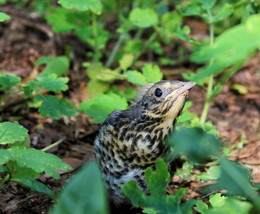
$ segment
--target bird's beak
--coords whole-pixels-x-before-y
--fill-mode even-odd
[[[172,92],[166,97],[171,100],[175,100],[178,97],[186,92],[188,92],[190,89],[196,85],[196,83],[192,82],[182,82],[182,85],[178,88]],[[186,93],[186,94],[187,95],[189,93]]]

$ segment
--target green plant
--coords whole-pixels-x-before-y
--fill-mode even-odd
[[[64,189],[61,193],[53,209],[50,213],[53,214],[61,214],[59,213],[70,214],[74,213],[81,214],[87,213],[94,214],[99,214],[97,213],[107,214],[108,212],[107,196],[105,190],[103,181],[97,163],[88,163],[75,175],[71,178],[69,182],[65,185]]]
[[[55,193],[43,184],[36,180],[43,173],[50,175],[57,180],[60,176],[56,170],[57,169],[64,171],[71,169],[71,167],[60,160],[57,156],[43,152],[43,151],[34,149],[29,147],[30,142],[27,130],[22,126],[17,123],[4,122],[0,124],[0,145],[5,145],[5,149],[4,147],[0,149],[0,186],[9,181],[16,182],[31,189],[35,191],[40,192],[47,194],[50,198],[55,198]]]
[[[13,103],[17,102],[17,99],[33,100],[29,105],[38,109],[42,117],[46,117],[49,116],[54,119],[60,119],[63,115],[70,116],[75,116],[76,112],[75,107],[64,98],[60,98],[56,96],[52,95],[47,95],[45,90],[56,93],[60,93],[67,90],[68,88],[67,84],[69,80],[67,77],[61,77],[68,69],[69,64],[66,57],[60,56],[62,57],[44,57],[40,58],[36,61],[36,65],[47,64],[45,68],[36,78],[36,80],[31,80],[25,83],[22,83],[20,78],[17,75],[0,73],[0,90],[5,92],[1,100],[0,105],[0,109],[3,110]],[[13,94],[17,94],[16,100],[10,102],[9,94]],[[22,97],[19,98],[18,94],[22,93]]]
[[[244,63],[249,57],[259,49],[259,40],[260,32],[258,28],[252,27],[259,25],[259,15],[252,15],[247,18],[244,23],[242,23],[231,28],[221,34],[216,39],[214,29],[216,24],[230,16],[234,12],[236,8],[242,4],[254,5],[254,2],[241,1],[235,2],[223,2],[219,5],[216,1],[210,0],[206,1],[198,0],[194,1],[189,1],[188,5],[179,7],[181,14],[185,16],[200,16],[205,22],[209,24],[210,38],[209,44],[204,45],[194,52],[194,53],[191,57],[191,61],[198,63],[206,63],[207,65],[202,68],[195,74],[183,75],[186,79],[194,81],[202,86],[207,81],[207,93],[203,110],[201,115],[200,122],[205,124],[210,104],[213,100],[221,91],[223,86],[227,81]],[[221,76],[218,81],[214,82],[214,77],[221,74]]]
[[[165,195],[166,190],[166,186],[169,180],[170,176],[168,171],[167,166],[164,161],[161,159],[156,162],[156,171],[154,171],[150,168],[146,169],[145,176],[146,184],[149,190],[149,195],[146,195],[137,185],[136,181],[131,181],[128,183],[122,185],[122,189],[125,195],[130,198],[132,203],[135,207],[139,207],[143,208],[143,213],[148,213],[150,214],[155,213],[162,214],[173,213],[171,214],[178,213],[186,213],[184,214],[192,213],[192,207],[196,201],[194,200],[190,200],[187,202],[182,204],[180,203],[181,199],[186,192],[186,190],[182,188],[179,189],[175,195]]]

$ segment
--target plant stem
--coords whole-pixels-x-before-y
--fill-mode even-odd
[[[118,52],[119,49],[126,37],[126,33],[122,33],[117,41],[117,42],[112,51],[108,59],[105,64],[106,67],[110,67],[114,60],[117,52]]]
[[[209,77],[209,80],[207,88],[207,92],[205,101],[204,105],[200,119],[200,123],[204,124],[207,118],[208,113],[211,101],[211,94],[213,89],[214,81],[214,77],[212,73]],[[209,24],[210,36],[210,45],[213,45],[214,43],[214,24],[212,23]],[[210,21],[212,16],[212,15],[210,10],[208,10],[208,16],[210,17]],[[209,63],[210,66],[213,62],[213,59],[211,59]]]
[[[94,40],[94,58],[93,56],[94,62],[97,62],[98,61],[98,57],[99,53],[98,54],[99,49],[98,34],[97,29],[97,25],[96,14],[93,13],[92,16],[92,32]]]
[[[8,174],[1,180],[0,185],[0,187],[7,181],[10,179],[10,174]]]
[[[50,145],[40,150],[45,152],[57,146],[65,140],[65,138],[61,139]]]
[[[156,33],[158,32],[153,32],[151,36],[150,36],[148,40],[145,44],[143,50],[138,53],[134,56],[134,61],[136,61],[146,50],[149,46],[156,38],[158,34]]]

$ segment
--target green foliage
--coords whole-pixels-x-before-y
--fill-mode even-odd
[[[3,122],[4,123],[0,123],[0,144],[13,144],[17,142],[24,142],[28,135],[28,130],[21,126],[17,123]]]
[[[17,93],[22,92],[25,99],[31,99],[38,104],[33,107],[37,107],[42,117],[50,117],[54,119],[60,119],[63,115],[71,117],[76,115],[75,107],[64,98],[60,98],[56,96],[52,95],[43,95],[44,91],[42,89],[52,92],[59,93],[68,90],[69,77],[60,77],[68,71],[69,66],[69,62],[67,58],[63,56],[58,57],[42,57],[36,60],[35,64],[38,66],[43,64],[47,64],[46,65],[42,72],[36,78],[36,80],[31,80],[25,83],[21,83],[21,78],[16,76],[17,75],[0,73],[0,90],[5,92],[6,96],[2,100],[2,102],[8,100],[8,93]]]
[[[16,123],[5,122],[0,124],[0,144],[4,145],[8,145],[9,148],[4,149],[0,149],[0,163],[2,170],[2,175],[1,173],[2,180],[0,184],[1,185],[9,180],[19,183],[32,189],[33,190],[44,193],[48,195],[53,199],[55,195],[54,192],[40,182],[33,180],[39,178],[42,172],[48,174],[58,180],[59,175],[56,169],[66,171],[72,167],[62,162],[57,156],[50,154],[44,152],[33,148],[28,148],[26,141],[29,137],[26,129],[20,125]]]
[[[64,8],[71,9],[75,9],[81,11],[85,11],[89,10],[94,13],[98,15],[100,15],[102,11],[102,5],[100,1],[98,0],[87,0],[89,1],[76,0],[70,1],[72,0],[58,0],[58,3],[62,5]]]
[[[80,106],[80,110],[88,114],[90,116],[95,118],[91,121],[94,123],[99,123],[103,122],[112,111],[118,110],[122,110],[126,109],[128,105],[126,99],[118,95],[113,93],[109,93],[109,94],[98,95],[94,100],[82,102]]]
[[[54,74],[59,77],[67,72],[69,68],[69,62],[67,58],[68,57],[62,56],[56,57],[48,56],[44,56],[46,57],[42,57],[38,58],[35,62],[35,65],[38,66],[43,64],[47,64],[45,68],[39,76],[40,77],[45,77]]]
[[[207,191],[214,190],[219,190],[223,189],[227,190],[229,194],[234,195],[238,195],[243,196],[252,201],[255,207],[260,211],[260,196],[256,192],[251,182],[250,174],[248,170],[240,165],[223,157],[220,152],[220,142],[212,135],[207,133],[201,129],[197,128],[181,128],[172,134],[168,140],[168,144],[174,147],[174,150],[179,154],[183,154],[191,161],[198,163],[213,158],[217,160],[219,166],[213,180],[216,180],[218,182],[207,187]]]
[[[129,19],[133,24],[135,26],[141,28],[145,28],[150,27],[157,24],[158,22],[158,16],[155,11],[151,9],[147,9],[135,8],[130,12]]]
[[[185,75],[186,78],[190,80],[195,81],[200,84],[204,82],[207,77],[212,74],[215,75],[220,73],[224,71],[224,69],[238,65],[242,65],[256,50],[260,48],[260,44],[259,40],[260,34],[260,30],[254,27],[260,23],[260,15],[256,15],[250,17],[243,23],[234,27],[229,29],[218,37],[215,40],[214,44],[201,47],[199,51],[193,54],[191,60],[197,63],[208,63],[206,66],[199,70],[199,72],[189,77]],[[209,60],[214,59],[213,63]]]
[[[0,72],[0,90],[3,91],[7,89],[9,89],[15,86],[19,83],[21,82],[21,78],[16,76],[17,75],[9,74],[5,74]]]
[[[88,163],[82,168],[78,174],[71,178],[60,195],[58,200],[55,205],[53,209],[50,213],[53,214],[58,214],[62,213],[67,214],[71,214],[75,213],[80,214],[91,213],[95,214],[99,213],[106,214],[108,213],[108,206],[107,201],[106,194],[103,181],[97,163]]]
[[[185,203],[181,204],[180,201],[182,197],[187,191],[181,187],[175,195],[166,195],[165,192],[166,186],[169,180],[170,175],[167,168],[168,168],[164,161],[161,159],[156,162],[156,169],[154,172],[151,168],[147,168],[145,172],[145,178],[148,189],[150,194],[146,195],[137,185],[135,181],[130,181],[129,183],[122,185],[122,189],[125,195],[131,199],[132,204],[136,207],[140,207],[144,209],[143,212],[146,213],[159,213],[163,214],[172,213],[170,214],[179,213],[186,213],[184,214],[192,213],[192,207],[195,203],[195,201],[191,200]]]
[[[2,22],[10,19],[10,16],[5,13],[1,12],[0,13],[0,22]]]
[[[210,207],[208,207],[208,205],[201,201],[197,201],[196,206],[193,208],[196,210],[200,213],[205,214],[215,214],[222,213],[235,214],[239,213],[244,214],[248,214],[252,208],[252,205],[249,203],[245,201],[241,201],[237,199],[225,197],[218,193],[219,194],[211,195],[210,197],[210,201],[209,199],[210,205]]]
[[[41,101],[42,103],[39,108],[39,111],[42,117],[44,118],[49,116],[50,117],[54,119],[59,119],[64,115],[70,117],[75,116],[75,111],[74,106],[65,99],[63,98],[59,98],[56,96],[50,95],[48,96],[39,95],[35,96],[35,101]]]

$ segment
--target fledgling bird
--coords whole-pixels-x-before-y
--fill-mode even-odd
[[[138,185],[147,193],[146,185],[144,179],[144,172],[147,167],[154,167],[156,160],[163,157],[168,148],[164,141],[167,136],[173,129],[175,123],[183,108],[190,90],[196,84],[192,82],[171,81],[162,81],[149,85],[139,96],[135,105],[126,110],[115,111],[110,114],[99,131],[99,133],[95,140],[94,147],[96,157],[98,161],[112,201],[117,205],[129,202],[121,190],[121,185],[135,179]]]

